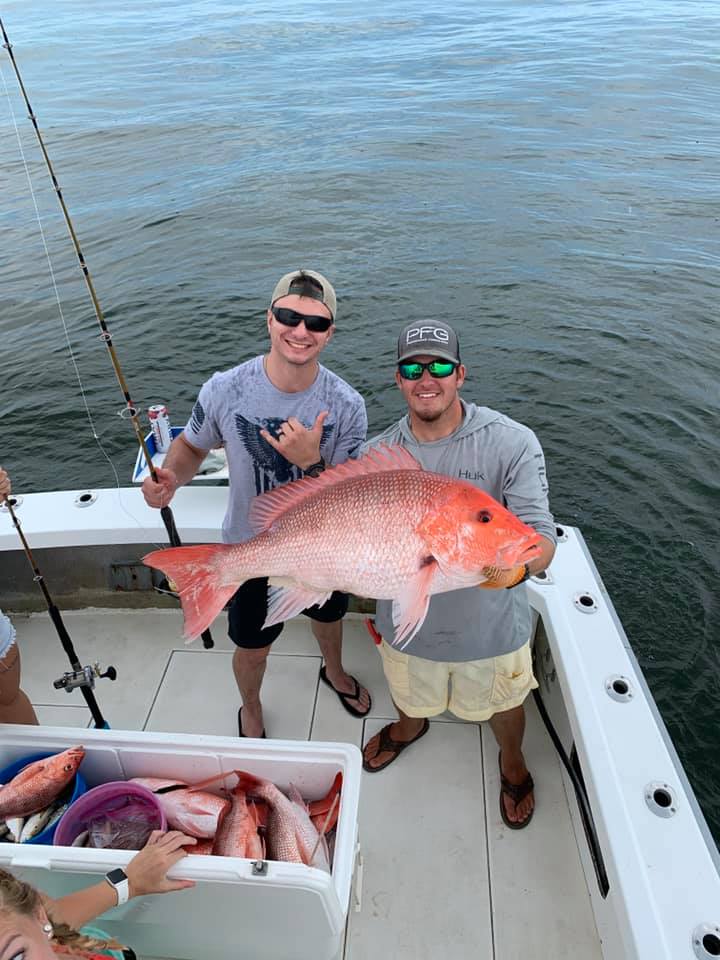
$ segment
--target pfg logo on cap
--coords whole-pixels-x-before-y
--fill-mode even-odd
[[[440,343],[448,344],[450,340],[449,332],[442,328],[431,325],[424,325],[417,327],[412,327],[406,331],[405,342],[409,345],[418,342],[426,342],[429,340],[434,340]]]

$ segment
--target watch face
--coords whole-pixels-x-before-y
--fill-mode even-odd
[[[125,872],[120,868],[115,868],[107,873],[106,875],[109,881],[114,884],[118,884],[122,882],[127,879]]]

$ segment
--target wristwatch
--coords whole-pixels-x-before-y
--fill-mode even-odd
[[[118,899],[117,906],[126,903],[129,899],[129,881],[125,872],[120,868],[116,868],[105,874],[105,880],[115,889]]]
[[[316,479],[326,468],[326,463],[323,457],[321,456],[318,462],[312,464],[306,469],[303,472],[305,476],[309,476]]]
[[[512,589],[517,586],[526,581],[530,578],[531,574],[527,563],[523,564],[524,569],[524,573],[522,577],[521,577],[512,584],[505,589]]]

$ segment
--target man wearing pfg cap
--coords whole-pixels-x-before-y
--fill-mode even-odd
[[[391,601],[377,601],[376,625],[384,669],[400,720],[386,726],[364,746],[364,769],[372,773],[385,768],[410,744],[429,731],[429,719],[447,710],[468,721],[489,721],[500,748],[500,815],[508,828],[519,829],[528,825],[534,810],[534,783],[523,758],[524,699],[537,684],[533,675],[529,642],[531,618],[523,581],[548,567],[555,549],[555,527],[550,511],[543,453],[533,431],[498,412],[460,399],[459,392],[465,378],[457,334],[448,324],[433,320],[408,324],[398,337],[396,381],[407,404],[407,415],[367,445],[401,444],[427,469],[470,482],[493,497],[541,534],[541,554],[529,563],[507,571],[485,569],[490,589],[469,588],[433,595],[423,624],[404,652],[390,645],[394,635]]]
[[[336,294],[326,277],[311,270],[297,270],[283,276],[274,288],[267,316],[270,351],[211,377],[202,387],[184,432],[174,440],[162,468],[157,470],[159,484],[148,478],[142,483],[145,500],[155,508],[168,503],[177,487],[191,480],[210,449],[223,445],[228,459],[230,494],[223,524],[223,542],[242,542],[254,536],[247,516],[251,501],[257,495],[304,476],[316,477],[329,465],[335,465],[357,455],[368,430],[364,399],[347,383],[318,363],[318,357],[335,332]],[[244,582],[229,606],[229,634],[236,646],[232,665],[243,704],[238,712],[239,736],[266,737],[260,692],[270,646],[282,631],[282,623],[263,629],[268,603],[267,578]],[[334,690],[345,709],[356,717],[365,716],[371,707],[368,691],[343,669],[341,660],[342,620],[348,605],[347,595],[335,592],[325,604],[305,610],[324,658],[319,677]]]

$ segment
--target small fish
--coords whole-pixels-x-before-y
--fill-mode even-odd
[[[23,827],[25,821],[23,817],[8,817],[6,823],[9,833],[10,842],[19,843]]]
[[[423,624],[431,595],[485,583],[484,568],[491,567],[507,570],[538,555],[540,535],[488,495],[468,482],[424,470],[408,451],[399,446],[385,447],[325,471],[319,478],[293,481],[254,499],[248,516],[257,534],[245,543],[189,546],[155,551],[142,558],[147,565],[161,570],[178,584],[185,621],[185,636],[191,641],[206,629],[241,584],[252,577],[270,577],[266,626],[285,621],[312,604],[322,604],[335,589],[362,597],[392,600],[396,644],[407,644]]]
[[[25,817],[43,810],[52,803],[72,780],[85,755],[84,747],[77,746],[45,759],[36,761],[23,768],[9,783],[0,788],[0,817]]]
[[[52,813],[53,808],[51,806],[41,811],[32,815],[25,820],[19,839],[21,843],[26,842],[39,834],[44,829],[48,822]]]
[[[189,789],[188,785],[180,781],[169,781],[158,778],[134,778],[130,781],[138,783],[155,793],[171,829],[179,830],[190,836],[200,839],[210,839],[215,837],[231,805],[229,800],[205,791]]]
[[[69,802],[58,804],[56,801],[44,810],[32,815],[25,822],[20,837],[19,842],[23,843],[27,842],[55,824],[68,808]]]
[[[88,846],[89,836],[89,831],[85,830],[80,833],[73,841],[71,845],[74,847],[84,847]]]

